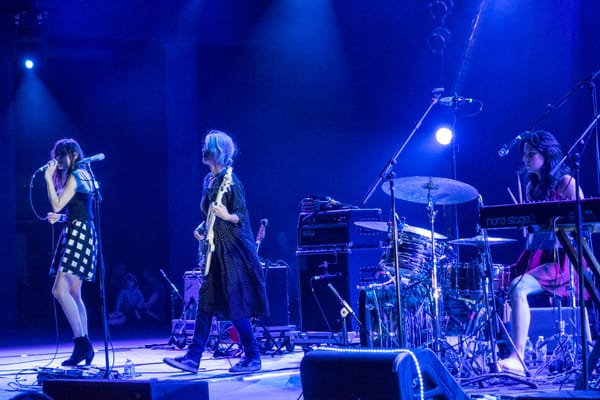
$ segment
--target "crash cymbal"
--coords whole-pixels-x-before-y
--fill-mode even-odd
[[[394,183],[394,197],[407,201],[424,204],[428,204],[430,198],[434,205],[449,205],[463,203],[475,199],[478,193],[475,188],[465,183],[455,180],[444,178],[419,176],[392,179]],[[386,194],[391,195],[389,180],[382,184],[382,189]]]
[[[485,241],[483,235],[479,235],[469,238],[461,238],[449,241],[450,244],[465,245],[476,246],[481,247],[485,246]],[[516,241],[516,239],[509,238],[491,237],[487,238],[489,246],[490,245],[503,244]]]
[[[427,238],[431,238],[431,231],[429,230],[418,227],[416,227],[405,224],[403,228],[402,227],[402,231],[416,234]],[[447,239],[447,237],[443,235],[434,232],[434,238],[437,240],[443,240]]]
[[[354,224],[361,227],[378,231],[387,232],[391,223],[383,221],[355,221]],[[431,231],[422,228],[411,226],[407,224],[402,225],[400,223],[398,227],[400,233],[404,231],[429,238],[431,238]],[[448,239],[447,237],[437,233],[434,234],[435,239],[442,240]]]

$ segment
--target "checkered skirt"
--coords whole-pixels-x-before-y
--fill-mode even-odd
[[[55,254],[50,269],[50,275],[56,275],[57,271],[74,274],[80,276],[82,280],[89,281],[94,281],[96,273],[97,241],[97,234],[93,222],[89,221],[73,220],[66,224],[61,234]]]

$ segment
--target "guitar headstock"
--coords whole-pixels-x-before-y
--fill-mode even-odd
[[[260,243],[264,239],[266,231],[266,227],[268,224],[268,219],[261,219],[256,238],[256,243]]]
[[[234,182],[233,183],[232,173],[233,167],[229,166],[227,168],[219,189],[219,191],[224,192],[228,191],[231,186],[233,186]]]

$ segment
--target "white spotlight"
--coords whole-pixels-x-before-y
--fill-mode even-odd
[[[437,142],[443,145],[447,145],[451,143],[453,139],[453,132],[450,128],[446,127],[441,127],[436,131],[435,135]]]
[[[27,69],[32,70],[35,65],[34,61],[32,59],[28,58],[27,57],[24,61],[24,67]]]

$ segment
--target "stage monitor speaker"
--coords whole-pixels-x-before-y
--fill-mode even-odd
[[[368,400],[416,400],[421,398],[421,387],[425,399],[446,400],[468,400],[469,398],[433,352],[428,349],[403,350],[333,349],[309,351],[303,358],[301,364],[301,377],[304,400],[351,400],[355,399]],[[417,364],[420,371],[422,386],[417,371]]]
[[[358,316],[358,308],[360,276],[361,268],[377,265],[381,257],[382,250],[378,248],[362,248],[335,251],[330,249],[324,250],[298,251],[298,258],[299,280],[299,290],[301,307],[300,328],[303,332],[313,331],[326,332],[330,331],[337,332],[342,332],[341,304],[327,284],[331,284]],[[346,317],[347,330],[357,330],[357,325],[350,316]],[[325,274],[329,274],[330,278],[318,279],[314,278]],[[327,319],[330,327],[326,324],[323,313]]]
[[[571,399],[586,400],[596,400],[600,397],[598,391],[590,390],[560,390],[544,391],[540,390],[533,393],[525,393],[503,394],[501,399],[508,400],[567,400]]]
[[[55,400],[104,400],[108,399],[129,400],[179,400],[184,399],[209,400],[208,383],[203,381],[185,381],[133,380],[127,381],[115,380],[58,379],[43,381],[43,391]]]

